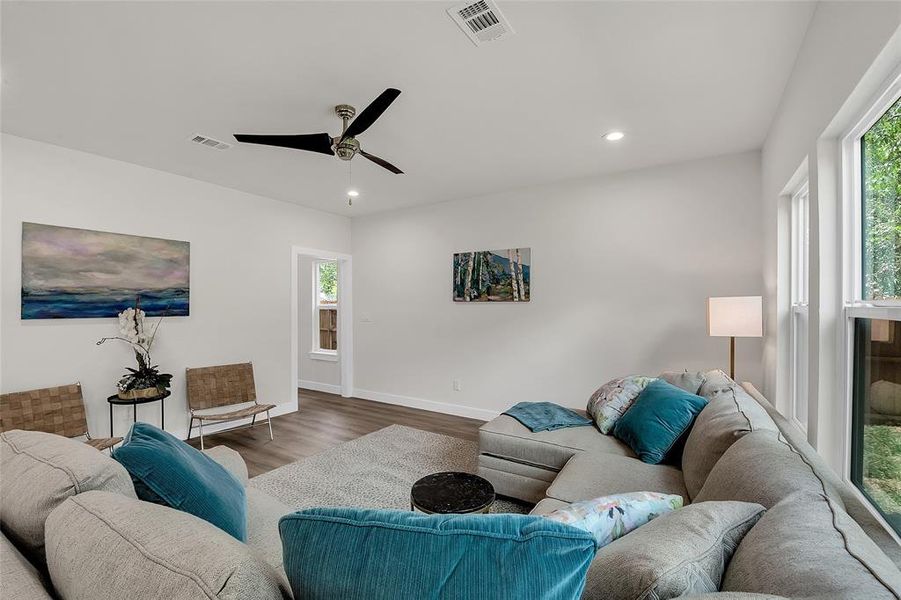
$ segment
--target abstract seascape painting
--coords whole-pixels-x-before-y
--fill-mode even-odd
[[[189,270],[190,244],[186,242],[39,224],[25,222],[22,228],[22,319],[56,319],[116,317],[119,312],[134,305],[137,296],[147,316],[187,316],[189,312]]]
[[[513,248],[509,249],[456,253],[453,258],[453,301],[458,302],[528,302],[530,298],[530,269],[531,255],[530,248]]]

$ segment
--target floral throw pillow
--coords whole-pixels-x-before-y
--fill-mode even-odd
[[[637,397],[654,378],[645,376],[632,375],[615,379],[605,384],[592,394],[587,405],[587,412],[595,422],[599,430],[605,434],[610,434],[617,420],[626,412]]]
[[[565,508],[559,509],[545,515],[546,518],[574,526],[592,534],[598,547],[603,547],[642,525],[665,513],[673,511],[683,506],[682,496],[651,492],[635,492],[601,497],[590,500],[576,502]]]

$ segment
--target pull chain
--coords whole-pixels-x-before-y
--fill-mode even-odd
[[[347,190],[348,198],[348,206],[352,207],[353,198],[354,192],[352,181],[352,161],[348,161],[348,192]]]

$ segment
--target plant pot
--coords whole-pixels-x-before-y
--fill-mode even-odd
[[[117,395],[121,399],[128,400],[150,398],[159,395],[159,391],[157,387],[150,387],[148,388],[142,388],[125,391],[119,391]]]

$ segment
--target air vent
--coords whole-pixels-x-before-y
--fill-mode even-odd
[[[479,0],[478,2],[459,5],[446,11],[475,45],[479,46],[485,43],[497,40],[515,33],[514,31],[493,0]]]
[[[230,148],[231,144],[219,141],[196,133],[191,139],[192,142],[199,144],[218,150],[225,150]]]

